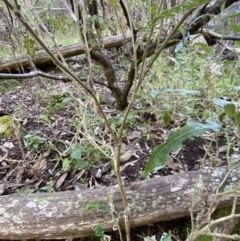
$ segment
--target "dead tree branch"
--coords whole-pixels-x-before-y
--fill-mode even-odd
[[[108,187],[83,191],[78,191],[55,193],[38,193],[30,195],[16,194],[0,197],[0,238],[5,239],[54,239],[74,237],[81,237],[89,235],[93,233],[92,228],[97,225],[102,226],[103,230],[110,231],[116,223],[118,217],[121,227],[124,223],[124,212],[121,195],[118,187]],[[222,167],[216,168],[213,172],[209,169],[201,170],[199,176],[197,171],[180,174],[137,182],[125,187],[131,215],[130,223],[132,227],[140,226],[164,220],[170,220],[185,216],[189,216],[191,207],[196,203],[194,211],[198,212],[208,207],[203,207],[202,195],[208,193],[206,203],[214,199],[218,208],[225,206],[231,206],[235,196],[234,190],[238,190],[239,186],[240,167],[238,166],[230,172],[224,183],[222,183],[228,172],[229,167]],[[92,203],[97,203],[105,206],[107,211],[103,212],[99,210],[86,211],[86,206]],[[210,180],[207,191],[204,184],[206,180]],[[216,196],[215,193],[221,183],[221,187]],[[239,195],[237,201],[238,206],[240,202]],[[226,195],[218,195],[224,191]],[[196,190],[195,200],[192,199]]]

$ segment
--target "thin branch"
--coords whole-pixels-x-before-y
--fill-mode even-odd
[[[32,78],[38,76],[40,76],[48,79],[59,80],[66,82],[70,81],[72,80],[68,77],[62,76],[58,76],[45,73],[41,71],[32,71],[28,73],[18,74],[10,74],[0,73],[0,79],[8,79],[6,80],[13,79],[25,79]],[[98,81],[95,79],[93,79],[93,82],[102,86],[108,87],[108,85],[102,82]],[[88,80],[87,77],[79,77],[77,78],[81,81],[86,81]]]

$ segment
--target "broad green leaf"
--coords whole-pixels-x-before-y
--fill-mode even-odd
[[[78,159],[77,161],[76,159],[75,167],[78,168],[83,169],[86,165],[86,164],[83,159]]]
[[[64,158],[62,161],[62,170],[65,171],[69,171],[71,167],[71,162],[68,158]]]
[[[226,112],[222,112],[219,114],[219,118],[220,122],[223,122],[226,117]]]
[[[236,110],[236,106],[232,103],[228,103],[230,104],[226,104],[224,107],[224,109],[226,113],[228,116],[229,117],[232,119],[235,118]]]
[[[147,163],[143,174],[145,175],[149,174],[152,170],[161,164],[166,162],[167,160],[167,156],[170,152],[179,148],[183,141],[194,136],[200,136],[205,133],[204,132],[208,130],[219,131],[220,129],[220,125],[215,122],[211,122],[206,124],[202,124],[194,121],[189,121],[186,126],[176,131],[173,131],[169,136],[166,142],[160,145],[155,148]]]
[[[74,150],[71,154],[71,158],[72,158],[76,160],[80,160],[82,157],[82,152],[79,150]]]

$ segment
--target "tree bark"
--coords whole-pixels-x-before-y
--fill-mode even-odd
[[[101,188],[84,191],[71,191],[56,193],[38,193],[29,195],[15,194],[0,197],[0,239],[60,239],[86,236],[92,234],[92,228],[98,224],[106,231],[110,231],[116,223],[118,218],[121,226],[124,221],[122,200],[118,187],[105,187]],[[203,209],[203,203],[206,203],[206,196],[209,202],[214,198],[218,208],[231,204],[234,194],[214,196],[217,189],[224,179],[226,179],[219,189],[220,192],[237,189],[240,177],[240,168],[239,166],[228,173],[228,167],[216,168],[213,172],[208,168],[200,171],[196,171],[164,177],[156,178],[133,183],[126,187],[126,193],[130,208],[131,216],[130,222],[132,227],[140,226],[160,221],[176,219],[180,217],[189,216],[193,202],[197,203],[194,211],[197,212]],[[86,205],[93,203],[97,203],[106,207],[107,211],[105,212],[95,209],[90,211],[86,211]],[[200,201],[202,196],[204,196],[204,202]]]
[[[30,64],[26,55],[22,55],[17,57],[12,57],[0,60],[0,72],[12,72],[21,70],[21,68],[25,68],[30,66]],[[118,35],[120,36],[115,36],[107,37],[103,39],[103,45],[105,49],[123,46],[125,44],[131,41],[133,39],[129,36],[122,36]],[[85,53],[84,46],[83,44],[75,44],[71,45],[62,47],[59,47],[59,49],[62,54],[64,58],[66,58],[78,55],[83,54]],[[37,51],[34,58],[32,59],[33,63],[37,66],[48,63],[52,61],[48,55],[44,50],[40,50],[42,51]],[[57,51],[54,47],[53,49],[52,47],[51,52],[57,55]]]

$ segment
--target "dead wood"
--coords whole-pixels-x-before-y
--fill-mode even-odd
[[[29,60],[28,59],[26,55],[23,55],[15,57],[11,57],[4,59],[0,60],[0,72],[11,72],[20,70],[21,68],[25,68],[30,66]],[[118,35],[120,36],[115,36],[107,37],[103,39],[103,45],[105,49],[113,48],[122,46],[127,43],[133,39],[129,36],[122,36]],[[59,49],[62,54],[64,58],[72,57],[73,56],[80,55],[85,53],[84,46],[84,44],[74,44],[67,46],[59,47]],[[37,51],[33,59],[32,58],[33,63],[37,66],[44,64],[46,64],[52,62],[52,61],[48,54],[43,50],[39,51]],[[57,50],[54,48],[50,48],[51,52],[57,56]]]
[[[123,209],[121,196],[118,187],[106,187],[102,188],[82,191],[72,191],[56,193],[38,193],[30,195],[14,194],[0,197],[0,239],[60,239],[72,237],[82,237],[91,234],[93,226],[100,225],[106,231],[110,231],[116,223],[118,217],[121,225],[123,224]],[[240,175],[240,165],[228,173],[228,167],[224,167],[216,168],[213,172],[208,168],[203,170],[199,173],[196,171],[164,177],[156,178],[134,183],[126,187],[126,192],[131,214],[131,227],[141,226],[159,221],[176,219],[180,217],[189,216],[189,211],[192,206],[194,193],[196,189],[195,202],[199,202],[195,205],[195,212],[208,208],[201,205],[213,206],[212,199],[218,208],[227,205],[231,205],[234,193],[223,196],[224,195],[214,196],[220,184],[219,192],[223,191],[237,189]],[[107,211],[103,212],[99,210],[86,211],[86,205],[95,202],[105,206]],[[201,196],[204,196],[204,202],[201,201]],[[224,177],[226,179],[223,184]],[[195,190],[196,182],[197,186]]]

